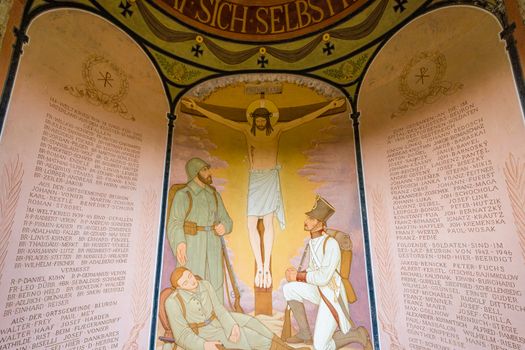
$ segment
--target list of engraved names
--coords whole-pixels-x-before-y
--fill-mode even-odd
[[[520,349],[525,345],[525,336],[519,332],[509,315],[519,314],[521,318],[525,318],[525,308],[520,302],[523,283],[518,281],[518,275],[508,271],[515,258],[507,242],[498,236],[512,215],[503,211],[501,198],[506,189],[496,181],[496,171],[484,119],[476,105],[467,100],[441,112],[395,129],[389,134],[387,154],[397,253],[399,258],[403,300],[405,307],[409,349]]]
[[[32,182],[15,259],[14,267],[20,277],[10,279],[5,287],[8,289],[7,301],[3,308],[4,323],[0,326],[0,349],[111,349],[117,347],[119,338],[118,323],[120,319],[114,311],[125,288],[127,278],[126,267],[130,251],[130,239],[133,229],[135,204],[131,199],[137,188],[142,142],[141,134],[83,112],[51,97],[48,112],[43,116],[44,124],[37,153]]]

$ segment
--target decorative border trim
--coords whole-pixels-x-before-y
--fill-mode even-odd
[[[204,36],[204,43],[209,50],[221,61],[229,65],[237,65],[245,61],[254,56],[263,49],[270,55],[285,62],[291,63],[295,63],[303,59],[313,52],[324,39],[327,34],[329,39],[331,37],[347,41],[360,39],[368,35],[377,27],[387,8],[388,0],[381,0],[374,10],[362,22],[350,27],[338,29],[330,30],[323,34],[319,34],[306,44],[299,48],[295,49],[281,49],[271,46],[264,46],[256,45],[247,49],[239,51],[234,51],[223,48],[212,39]],[[162,23],[150,10],[143,0],[136,0],[137,7],[150,31],[158,38],[167,42],[184,42],[194,39],[201,38],[198,34],[171,29]]]
[[[187,92],[189,94],[200,99],[205,99],[218,90],[225,88],[233,84],[248,83],[285,82],[303,87],[307,87],[313,90],[319,94],[329,99],[341,96],[341,91],[335,87],[323,81],[301,75],[297,75],[282,73],[268,73],[263,75],[259,74],[239,74],[222,77],[214,79],[208,80],[196,86]]]

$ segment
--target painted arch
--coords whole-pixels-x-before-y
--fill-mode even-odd
[[[508,26],[506,15],[499,2],[486,1],[473,6],[471,2],[427,1],[397,1],[380,0],[357,3],[341,16],[332,18],[328,21],[279,35],[270,35],[259,42],[256,36],[249,37],[224,35],[224,29],[207,32],[209,28],[200,24],[185,23],[184,14],[173,13],[173,7],[181,2],[134,0],[113,1],[75,0],[69,2],[36,0],[27,3],[17,36],[17,44],[5,90],[3,91],[0,111],[4,130],[8,123],[6,110],[16,96],[17,73],[24,70],[23,48],[33,45],[32,24],[52,17],[60,9],[81,10],[98,16],[127,34],[128,40],[136,43],[148,57],[162,83],[163,95],[167,102],[166,110],[158,110],[158,118],[163,120],[167,144],[163,156],[172,167],[171,178],[165,172],[158,200],[162,202],[159,227],[160,237],[164,234],[165,210],[169,185],[183,181],[184,146],[180,140],[186,131],[190,133],[204,130],[208,138],[201,139],[204,154],[211,155],[220,174],[218,179],[226,201],[235,202],[233,191],[228,192],[228,183],[237,179],[226,170],[228,164],[242,163],[242,157],[232,151],[233,159],[226,159],[224,154],[211,154],[221,132],[231,136],[232,142],[223,144],[226,149],[233,150],[244,147],[242,140],[184,109],[179,102],[186,96],[198,97],[216,108],[235,108],[223,103],[225,94],[235,89],[235,85],[261,81],[277,82],[294,89],[289,98],[285,98],[283,107],[300,106],[307,109],[316,103],[322,104],[337,96],[345,96],[349,106],[338,114],[322,118],[287,141],[287,147],[314,158],[313,146],[304,140],[317,129],[338,134],[340,145],[334,151],[350,151],[346,156],[346,168],[338,169],[343,176],[351,172],[351,200],[344,207],[353,207],[351,229],[363,231],[359,243],[361,250],[360,261],[361,295],[366,302],[359,307],[363,316],[358,321],[366,323],[377,348],[395,348],[395,341],[391,341],[390,347],[385,343],[386,335],[379,330],[381,324],[376,305],[379,297],[374,292],[379,281],[374,278],[373,254],[368,220],[371,200],[367,196],[370,192],[365,186],[365,165],[367,142],[358,125],[366,123],[366,86],[368,75],[376,60],[391,41],[398,40],[397,35],[414,22],[443,8],[449,11],[474,7],[483,9],[496,18],[504,34]],[[290,183],[318,175],[319,164],[305,164],[293,166],[287,181]],[[524,86],[511,36],[502,36],[509,40],[508,49],[518,93],[523,105]],[[155,294],[161,286],[157,283],[166,278],[161,268],[160,258],[168,248],[168,243],[158,239]],[[155,315],[159,305],[154,301],[152,322],[143,328],[150,328],[149,344],[152,348],[156,342],[158,323]],[[306,98],[294,100],[293,95],[302,91],[315,103],[307,103]],[[270,5],[284,9],[291,1],[276,1]],[[230,8],[247,6],[247,2],[232,0]],[[300,202],[300,194],[287,196],[294,199],[293,206]],[[311,187],[311,178],[303,184],[305,188]],[[297,256],[290,253],[289,259],[299,260]],[[327,189],[327,193],[337,191],[337,187]],[[319,189],[310,189],[311,196]],[[312,142],[322,144],[321,138]],[[430,56],[418,58],[433,60]],[[91,64],[99,64],[94,58]],[[335,152],[327,148],[326,153]]]

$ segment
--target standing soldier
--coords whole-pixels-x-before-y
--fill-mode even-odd
[[[287,339],[287,343],[298,343],[313,344],[315,350],[333,350],[349,343],[360,343],[367,350],[372,348],[368,335],[368,331],[363,327],[355,328],[349,314],[347,291],[341,275],[341,251],[338,241],[326,233],[326,222],[335,212],[335,208],[328,203],[324,198],[318,196],[312,210],[306,213],[307,217],[304,224],[304,230],[310,232],[311,238],[308,245],[310,254],[309,265],[306,271],[298,271],[294,268],[287,269],[285,274],[288,282],[283,289],[284,295],[299,327],[299,332],[294,336]],[[303,302],[306,300],[319,305],[313,338],[309,327]]]
[[[170,245],[179,265],[184,266],[211,283],[220,301],[224,300],[224,285],[223,256],[221,241],[221,236],[228,234],[232,231],[232,221],[224,206],[221,196],[211,184],[212,180],[210,165],[199,158],[192,158],[186,164],[187,184],[176,192],[169,215],[167,233]]]

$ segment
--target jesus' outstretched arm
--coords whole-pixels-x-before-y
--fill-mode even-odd
[[[232,121],[206,109],[198,105],[196,101],[190,98],[183,98],[181,101],[187,108],[198,111],[206,117],[221,124],[231,128],[238,131],[243,131],[243,124],[241,123]]]
[[[286,131],[296,127],[304,124],[315,119],[327,111],[336,108],[341,107],[345,102],[345,98],[338,98],[331,101],[330,103],[323,107],[302,117],[293,120],[289,122],[283,123],[281,125],[281,131]]]

